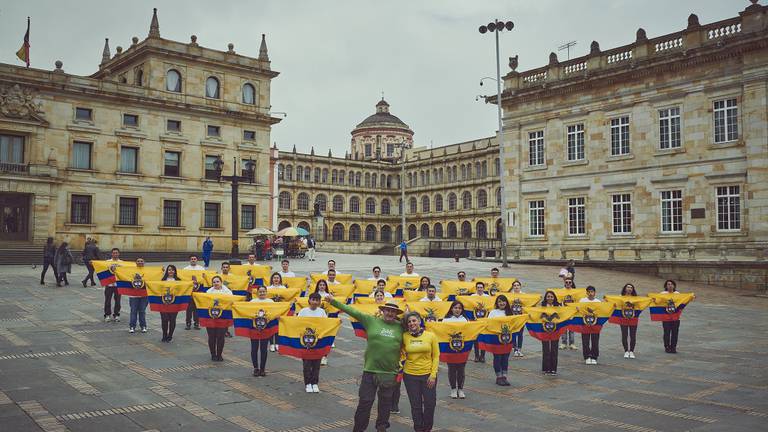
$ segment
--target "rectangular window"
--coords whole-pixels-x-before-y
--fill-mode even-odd
[[[722,186],[716,188],[717,210],[717,227],[718,231],[736,231],[740,230],[740,186]]]
[[[180,165],[181,153],[178,152],[166,151],[164,157],[164,176],[175,177],[180,177]]]
[[[71,209],[70,222],[74,224],[91,224],[91,196],[87,195],[71,195]]]
[[[206,202],[204,205],[204,228],[220,228],[220,203],[210,203]]]
[[[167,132],[172,132],[179,133],[181,132],[181,128],[182,122],[178,120],[167,120]]]
[[[134,198],[120,197],[119,200],[119,225],[138,225],[138,198]]]
[[[584,124],[577,124],[575,125],[571,125],[567,127],[567,161],[576,161],[585,159],[584,138]]]
[[[139,123],[139,116],[134,114],[123,114],[123,126],[130,127],[138,127]]]
[[[256,135],[255,131],[245,130],[243,132],[243,139],[249,141],[255,141],[256,137]]]
[[[568,198],[568,234],[574,236],[586,234],[585,225],[585,220],[586,216],[585,211],[585,197]]]
[[[120,166],[120,172],[127,173],[138,173],[138,149],[131,147],[121,147]]]
[[[659,110],[660,141],[659,145],[662,150],[666,149],[681,148],[681,128],[680,107],[673,107]]]
[[[181,201],[173,200],[165,200],[163,204],[163,226],[168,227],[180,227],[181,225],[180,213],[181,205]]]
[[[731,99],[714,101],[713,105],[714,111],[714,121],[715,143],[722,143],[738,140],[738,113],[737,100],[733,98]]]
[[[545,235],[545,213],[544,200],[529,201],[529,232],[531,237],[541,237]]]
[[[91,169],[91,157],[92,143],[76,141],[73,142],[72,163],[71,167],[77,169]]]
[[[220,126],[208,125],[207,128],[207,136],[212,137],[220,137],[220,133],[221,129]]]
[[[5,163],[20,164],[24,163],[24,137],[22,136],[0,134],[0,162]]]
[[[241,229],[245,229],[249,230],[255,228],[255,205],[242,205],[241,225]]]
[[[204,166],[205,174],[205,179],[212,180],[219,180],[218,173],[216,170],[216,163],[218,159],[218,156],[206,155],[205,158],[205,168]]]
[[[364,149],[365,157],[370,157],[372,154],[372,147],[370,143],[366,143],[364,146]]]
[[[630,194],[616,194],[612,196],[612,230],[613,234],[627,234],[632,232],[632,224],[631,201]]]
[[[661,191],[661,230],[665,233],[671,233],[682,232],[682,225],[683,221],[682,214],[682,190],[673,190],[669,191]]]
[[[394,144],[392,143],[387,143],[386,146],[386,153],[387,157],[392,157],[394,154]]]
[[[75,119],[81,121],[92,121],[93,119],[92,113],[93,115],[92,109],[86,108],[76,107],[75,110]]]
[[[626,155],[630,153],[630,138],[629,117],[627,116],[611,119],[611,126],[610,130],[611,140],[611,155],[614,156]]]
[[[536,166],[543,165],[545,160],[544,155],[544,132],[542,129],[541,131],[529,132],[529,166]]]

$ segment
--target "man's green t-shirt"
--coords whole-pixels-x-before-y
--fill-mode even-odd
[[[389,323],[380,318],[363,313],[352,307],[338,302],[334,299],[331,304],[354,318],[362,324],[367,334],[367,345],[364,356],[364,371],[379,374],[397,374],[400,369],[400,359],[403,330],[399,320]]]

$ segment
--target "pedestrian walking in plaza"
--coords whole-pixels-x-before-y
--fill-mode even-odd
[[[210,236],[207,236],[203,243],[202,250],[202,257],[204,262],[205,268],[208,268],[210,264],[211,255],[214,246]]]
[[[47,272],[49,266],[50,266],[54,275],[57,285],[59,284],[59,279],[56,267],[54,261],[56,253],[56,246],[53,237],[48,237],[45,245],[43,251],[43,267],[40,278],[40,284],[43,285],[45,284],[44,279]]]
[[[161,312],[161,319],[162,337],[161,342],[171,343],[176,325],[178,312]],[[162,280],[165,281],[177,281],[181,280],[177,274],[178,272],[176,266],[169,264],[166,268]]]
[[[129,333],[135,333],[137,324],[138,324],[142,333],[147,333],[146,312],[149,298],[146,296],[127,296],[129,300],[130,313],[129,326]],[[145,262],[143,258],[140,257],[136,259],[136,268],[144,268]]]
[[[404,256],[408,264],[409,260],[407,252],[407,244],[404,239],[403,239],[400,244],[400,254],[399,263],[400,261],[401,263]]]
[[[403,313],[396,303],[389,303],[379,306],[381,313],[380,317],[363,313],[352,307],[335,300],[331,294],[325,298],[333,306],[339,309],[360,322],[367,332],[367,342],[364,358],[363,372],[358,393],[358,404],[354,417],[353,432],[362,432],[366,430],[369,423],[371,409],[378,392],[378,404],[377,417],[375,423],[377,431],[385,431],[390,427],[389,420],[392,404],[393,391],[400,366],[401,347],[403,339],[403,328],[397,317]]]
[[[71,267],[74,260],[67,242],[62,242],[56,251],[54,258],[55,272],[57,275],[57,286],[60,287],[62,282],[63,283],[68,286],[69,284],[67,274],[71,272]]]
[[[104,318],[105,322],[109,322],[111,320],[115,322],[120,322],[121,296],[118,292],[116,284],[112,283],[104,287],[104,294],[105,298],[104,309]],[[105,262],[116,264],[122,262],[120,259],[120,250],[117,248],[112,248],[111,253],[111,258]],[[112,303],[114,300],[114,308]]]
[[[84,287],[88,286],[85,284],[90,280],[90,286],[95,286],[96,284],[94,278],[94,268],[91,261],[100,259],[100,252],[97,243],[96,239],[90,238],[86,243],[82,255],[83,261],[88,271],[87,275],[81,282]]]
[[[408,312],[403,321],[404,332],[403,337],[403,350],[405,357],[403,368],[403,379],[409,399],[414,430],[418,432],[432,430],[436,401],[436,387],[440,353],[437,337],[431,332],[424,330],[421,316],[416,312]]]
[[[316,247],[316,243],[314,238],[310,236],[310,237],[305,238],[307,248],[308,260],[311,261],[315,261]]]

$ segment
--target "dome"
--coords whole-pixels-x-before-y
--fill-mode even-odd
[[[406,124],[396,116],[392,115],[389,111],[389,104],[383,99],[376,104],[376,113],[368,117],[356,126],[356,130],[358,128],[376,126],[393,126],[406,129],[410,129],[408,125]]]

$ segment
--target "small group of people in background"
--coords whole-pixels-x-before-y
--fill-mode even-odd
[[[52,237],[49,237],[44,245],[43,256],[43,264],[40,279],[40,284],[45,286],[45,277],[50,266],[55,279],[56,286],[69,285],[67,275],[71,273],[74,258],[67,242],[63,242],[57,247]]]

